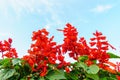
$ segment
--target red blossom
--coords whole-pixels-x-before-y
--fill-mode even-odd
[[[85,63],[89,66],[93,64],[95,64],[90,60],[86,60]]]
[[[61,55],[59,55],[58,58],[59,59],[57,60],[64,61],[64,57]]]
[[[17,58],[18,56],[16,51],[15,48],[11,48],[8,52],[7,50],[5,54],[2,55],[8,58]]]
[[[17,58],[18,56],[17,51],[16,53],[16,49],[11,47],[12,41],[12,39],[10,37],[7,42],[7,40],[4,40],[4,42],[0,41],[0,51],[2,54],[2,58],[6,57],[9,58]]]
[[[59,29],[59,31],[62,31],[64,35],[64,43],[62,45],[62,52],[65,53],[63,54],[68,53],[70,57],[76,60],[77,60],[79,56],[88,53],[84,50],[86,49],[86,45],[85,40],[84,42],[80,43],[81,41],[82,41],[85,39],[83,38],[82,40],[82,37],[80,41],[80,42],[79,41],[78,43],[78,37],[77,39],[78,34],[77,29],[75,27],[68,23],[67,25],[66,23],[66,27],[62,30]],[[69,50],[69,54],[68,52]]]
[[[90,57],[88,58],[93,59],[91,57],[93,56],[93,58],[99,61],[101,63],[103,63],[109,60],[109,55],[107,53],[108,48],[109,50],[109,45],[112,49],[116,49],[110,45],[106,39],[105,35],[104,37],[103,34],[100,32],[96,31],[96,32],[92,34],[96,37],[90,38],[91,42],[90,41],[91,50],[89,55],[92,56]],[[92,47],[93,47],[93,48],[92,49]]]
[[[61,31],[62,31],[64,35],[63,44],[59,45],[57,45],[57,43],[53,41],[54,37],[55,36],[53,36],[49,38],[49,32],[44,29],[43,29],[36,31],[33,32],[32,40],[33,42],[31,45],[29,50],[28,51],[29,54],[24,56],[22,59],[26,61],[30,66],[33,72],[35,72],[39,73],[39,75],[43,77],[43,76],[47,75],[48,69],[49,69],[49,65],[55,65],[55,67],[59,69],[62,68],[68,73],[70,73],[70,67],[69,69],[70,63],[71,62],[67,62],[63,59],[65,58],[64,54],[69,54],[69,57],[74,59],[75,60],[79,60],[77,59],[81,56],[88,56],[88,59],[84,62],[89,66],[93,64],[94,64],[94,60],[98,61],[98,63],[96,63],[99,67],[110,72],[111,73],[115,74],[117,70],[114,70],[117,68],[118,70],[119,66],[120,65],[116,65],[110,62],[108,62],[110,56],[111,55],[107,54],[107,49],[108,51],[110,46],[113,49],[115,49],[111,44],[110,45],[106,39],[106,35],[105,37],[101,32],[97,31],[94,34],[93,32],[94,37],[90,39],[89,45],[88,46],[87,42],[84,37],[81,37],[78,41],[78,33],[76,28],[69,23],[67,23],[65,28],[63,30],[59,29],[56,30]],[[10,37],[8,40],[4,40],[4,42],[0,41],[0,52],[2,53],[2,57],[13,58],[17,58],[18,56],[15,48],[12,48],[12,40]],[[115,69],[110,68],[110,66],[114,67]],[[118,80],[119,80],[119,76],[117,76]],[[56,62],[59,61],[59,63]],[[57,67],[56,65],[57,63]]]
[[[47,72],[47,68],[45,66],[43,69],[43,72],[40,73],[40,76],[45,76]]]
[[[54,36],[53,36],[50,38],[48,38],[49,32],[46,31],[46,29],[41,29],[43,30],[34,31],[33,34],[32,38],[33,44],[32,42],[31,47],[28,51],[29,55],[28,56],[24,56],[23,59],[27,61],[30,65],[31,66],[33,71],[38,71],[40,74],[40,76],[45,76],[47,72],[48,65],[51,64],[57,64],[56,61],[59,60],[60,62],[58,66],[62,65],[61,68],[68,65],[68,63],[64,61],[64,58],[62,54],[61,47],[60,45],[56,45],[56,42],[53,42]]]
[[[68,73],[70,73],[70,68],[66,67],[65,66],[65,71]]]

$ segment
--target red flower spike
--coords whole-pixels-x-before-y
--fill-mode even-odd
[[[27,61],[29,64],[33,72],[35,72],[39,73],[39,75],[44,77],[45,76],[47,75],[48,70],[50,67],[49,65],[55,65],[57,68],[63,68],[68,73],[70,73],[71,68],[69,68],[70,64],[70,62],[66,62],[64,59],[64,54],[69,54],[69,57],[73,58],[75,60],[79,60],[77,59],[81,56],[86,56],[89,58],[84,62],[89,66],[93,64],[93,60],[97,60],[99,62],[97,63],[99,67],[108,71],[111,73],[116,73],[117,70],[109,68],[111,67],[109,66],[115,67],[117,66],[109,62],[108,61],[110,56],[107,54],[107,50],[108,50],[110,46],[112,49],[116,49],[114,47],[109,44],[106,40],[106,36],[103,36],[102,33],[97,31],[94,33],[92,34],[96,37],[90,38],[91,42],[89,42],[90,46],[88,46],[87,42],[84,37],[81,37],[78,41],[78,33],[76,28],[69,23],[68,23],[64,29],[63,30],[59,29],[56,30],[61,31],[62,31],[64,35],[64,40],[63,44],[59,45],[57,45],[57,43],[53,41],[54,37],[55,36],[48,38],[49,32],[44,29],[43,29],[36,31],[33,32],[32,40],[33,42],[31,45],[29,50],[28,51],[29,55],[23,57],[22,59]],[[12,40],[10,37],[8,40],[4,40],[4,42],[0,41],[0,52],[2,53],[2,57],[13,58],[17,58],[18,56],[16,51],[14,47],[13,49],[11,46]],[[50,68],[54,70],[56,68]],[[58,61],[59,61],[59,63],[55,63]],[[57,65],[54,64],[59,64]]]
[[[65,28],[62,30],[59,31],[63,31],[64,36],[65,38],[64,39],[64,43],[62,45],[62,52],[65,53],[68,51],[72,51],[70,52],[74,53],[73,56],[69,56],[71,57],[76,60],[77,60],[77,59],[79,55],[79,53],[75,51],[79,51],[76,49],[78,48],[77,43],[78,45],[77,38],[78,33],[75,27],[68,23],[67,23]],[[70,54],[69,53],[69,55],[70,55]]]
[[[1,40],[0,45],[0,51],[2,54],[2,58],[6,57],[9,58],[17,58],[18,56],[16,50],[16,49],[11,47],[12,39],[10,37],[7,42],[5,39],[3,43]]]
[[[28,56],[32,57],[32,61],[34,61],[33,65],[31,61],[29,61],[30,59],[25,60],[31,65],[31,66],[34,71],[39,71],[40,75],[41,76],[45,76],[46,74],[47,69],[49,64],[56,64],[56,61],[59,60],[60,62],[59,66],[62,67],[68,66],[66,65],[68,64],[64,61],[64,57],[62,55],[61,47],[62,47],[61,45],[59,46],[56,45],[56,42],[53,42],[54,36],[53,36],[50,38],[48,38],[48,34],[50,34],[44,29],[40,30],[39,30],[35,32],[33,32],[32,41],[34,41],[29,50],[28,51],[29,55]]]
[[[91,48],[90,53],[90,55],[89,56],[92,54],[92,56],[94,56],[96,59],[97,60],[101,63],[104,63],[106,60],[107,62],[110,56],[106,53],[109,48],[109,46],[113,48],[113,49],[115,48],[111,46],[108,42],[107,40],[106,42],[106,37],[102,35],[102,33],[97,31],[94,33],[92,34],[96,37],[89,39],[92,41],[90,42],[89,42],[91,47],[95,47],[93,48]],[[91,58],[91,57],[88,57],[90,58]],[[92,53],[95,53],[93,54]]]

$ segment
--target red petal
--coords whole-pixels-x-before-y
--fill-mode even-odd
[[[47,29],[42,29],[41,32],[42,32],[46,35],[48,35],[50,33],[45,30]]]
[[[61,55],[59,55],[58,58],[59,59],[57,60],[64,61],[64,57]]]
[[[106,36],[101,36],[99,37],[101,40],[105,40],[106,38]]]
[[[112,49],[116,50],[115,46],[114,48],[110,43],[109,45]]]
[[[12,39],[10,37],[8,40],[9,43],[12,43]]]
[[[102,33],[97,31],[95,32],[97,33],[93,33],[93,35],[98,36],[102,35]]]
[[[102,50],[108,50],[108,46],[104,46],[106,47],[101,47]]]
[[[73,26],[69,23],[67,23],[66,25],[67,27],[71,27]]]
[[[90,38],[91,42],[92,41],[96,40],[96,38]]]
[[[65,71],[68,73],[70,73],[70,69],[67,67],[65,67]]]
[[[95,42],[89,42],[91,47],[95,45],[97,43]]]
[[[102,43],[101,41],[101,44],[106,45],[108,45],[108,42],[107,41],[103,41]]]

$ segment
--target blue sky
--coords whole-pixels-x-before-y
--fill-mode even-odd
[[[94,35],[91,34],[97,30],[100,31],[105,35],[106,35],[109,42],[117,48],[117,51],[111,51],[116,53],[116,54],[120,55],[120,33],[119,29],[120,25],[120,0],[0,0],[0,40],[8,39],[10,36],[13,40],[13,47],[16,47],[17,51],[19,54],[19,56],[24,56],[22,55],[27,54],[27,50],[29,49],[31,42],[31,40],[32,32],[37,30],[40,29],[45,28],[50,32],[50,36],[54,35],[55,37],[54,41],[59,42],[57,43],[62,43],[62,39],[63,39],[62,33],[58,32],[56,29],[60,28],[60,29],[64,28],[65,24],[69,22],[77,28],[79,32],[79,37],[82,36],[83,36],[88,40],[90,40],[88,39]]]

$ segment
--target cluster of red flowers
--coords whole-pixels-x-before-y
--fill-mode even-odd
[[[18,56],[16,50],[16,49],[11,47],[12,39],[10,37],[7,42],[5,39],[4,42],[0,41],[0,51],[2,54],[2,58],[6,57],[9,58],[17,58]]]
[[[91,48],[91,50],[89,54],[89,59],[92,60],[98,60],[99,61],[99,65],[98,63],[99,67],[100,67],[104,69],[108,69],[109,67],[109,71],[111,69],[110,66],[105,65],[104,63],[111,65],[109,64],[112,64],[108,61],[110,57],[108,53],[107,55],[107,51],[109,48],[110,46],[112,49],[116,49],[107,42],[109,41],[106,41],[106,37],[101,34],[103,33],[96,31],[97,32],[92,34],[96,37],[89,39],[91,40],[90,45],[90,46],[94,48]]]
[[[58,64],[57,67],[58,68],[64,68],[69,74],[70,70],[70,67],[69,69],[70,63],[65,61],[64,58],[64,54],[69,54],[69,57],[74,59],[75,60],[79,60],[77,59],[81,56],[88,56],[88,58],[85,62],[88,66],[92,64],[94,64],[94,60],[98,61],[98,63],[99,67],[112,72],[114,71],[107,65],[104,64],[108,64],[111,65],[116,66],[109,62],[108,63],[109,56],[107,53],[109,46],[113,49],[116,49],[110,45],[106,40],[106,37],[102,35],[102,33],[97,31],[94,33],[92,34],[96,37],[92,38],[90,38],[91,42],[89,42],[89,46],[87,43],[84,37],[80,37],[82,38],[78,39],[78,33],[76,28],[70,24],[69,23],[65,25],[67,26],[63,29],[64,30],[58,29],[58,31],[62,31],[64,35],[64,43],[60,45],[57,45],[57,43],[53,41],[54,37],[55,36],[53,36],[49,38],[49,32],[44,29],[43,29],[36,31],[33,32],[32,40],[33,42],[31,45],[30,49],[28,51],[29,55],[25,55],[22,59],[27,61],[31,67],[33,72],[39,72],[41,77],[46,75],[48,71],[48,67],[55,64],[55,65]],[[2,54],[3,59],[5,55],[7,57],[10,58],[16,58],[18,57],[16,52],[15,48],[11,48],[12,39],[8,39],[8,41],[5,40],[3,43],[1,40],[0,45],[0,51]],[[54,70],[55,69],[54,66],[52,66]],[[60,61],[59,62],[59,63],[56,62]]]
[[[60,30],[59,28],[59,31],[62,31],[64,34],[65,38],[64,39],[64,43],[62,45],[62,52],[65,53],[63,54],[68,53],[70,57],[76,60],[78,60],[78,57],[82,55],[87,55],[88,53],[89,47],[88,47],[85,39],[83,38],[85,37],[80,38],[79,42],[77,36],[78,34],[77,29],[75,27],[68,23],[67,25],[66,23],[66,28],[65,26],[64,30]]]
[[[55,44],[57,43],[55,42],[53,42],[53,40],[54,36],[53,36],[50,38],[48,38],[48,34],[50,34],[45,30],[47,29],[43,29],[41,30],[36,31],[38,32],[33,32],[33,34],[32,38],[33,44],[31,44],[31,47],[28,51],[29,55],[24,56],[23,59],[28,61],[28,62],[32,68],[33,71],[37,71],[40,72],[40,76],[45,76],[47,72],[47,67],[48,69],[49,64],[58,64],[56,63],[58,59],[60,62],[58,66],[58,68],[63,68],[61,67],[69,65],[68,63],[64,61],[64,56],[61,55],[61,53],[60,46]]]
[[[58,30],[63,32],[65,37],[64,39],[64,43],[62,45],[62,49],[63,53],[68,53],[70,57],[71,57],[76,60],[78,60],[79,55],[80,56],[87,55],[88,57],[88,58],[85,62],[88,66],[92,64],[94,64],[94,60],[97,60],[98,62],[99,67],[105,69],[109,69],[107,68],[111,69],[110,66],[104,64],[108,64],[110,65],[108,61],[110,56],[109,55],[108,53],[107,55],[107,51],[109,48],[110,46],[112,49],[116,49],[114,47],[110,45],[106,39],[106,37],[102,35],[102,33],[97,31],[94,33],[92,34],[96,37],[92,38],[90,38],[91,42],[90,43],[89,41],[90,47],[87,43],[84,37],[82,37],[78,40],[77,40],[78,38],[77,37],[78,33],[75,27],[68,23],[64,29],[65,30],[60,30],[60,29]]]
[[[68,23],[64,29],[63,30],[59,29],[58,30],[58,31],[62,31],[64,34],[64,43],[60,45],[57,45],[55,41],[54,43],[53,40],[54,36],[53,36],[50,38],[48,38],[49,32],[46,31],[46,29],[38,30],[37,32],[33,32],[33,34],[32,39],[33,43],[28,51],[29,55],[24,56],[23,59],[28,61],[28,62],[32,68],[33,71],[38,71],[40,72],[40,76],[45,76],[47,72],[47,67],[48,69],[49,64],[58,64],[57,68],[65,68],[66,72],[70,72],[70,71],[69,67],[70,63],[65,61],[64,58],[64,54],[69,54],[69,57],[73,58],[74,60],[78,60],[79,57],[84,55],[88,56],[88,59],[84,62],[88,65],[94,64],[93,61],[96,60],[100,63],[98,63],[99,67],[100,67],[104,69],[108,69],[110,67],[108,66],[107,66],[103,63],[108,63],[109,55],[108,56],[107,51],[109,46],[115,49],[115,48],[110,45],[106,40],[106,37],[102,35],[102,33],[97,31],[94,33],[92,34],[96,37],[90,39],[91,41],[89,47],[84,37],[81,37],[78,41],[77,35],[78,37],[78,33],[76,28],[70,24]],[[59,63],[55,63],[58,61],[59,61]]]

